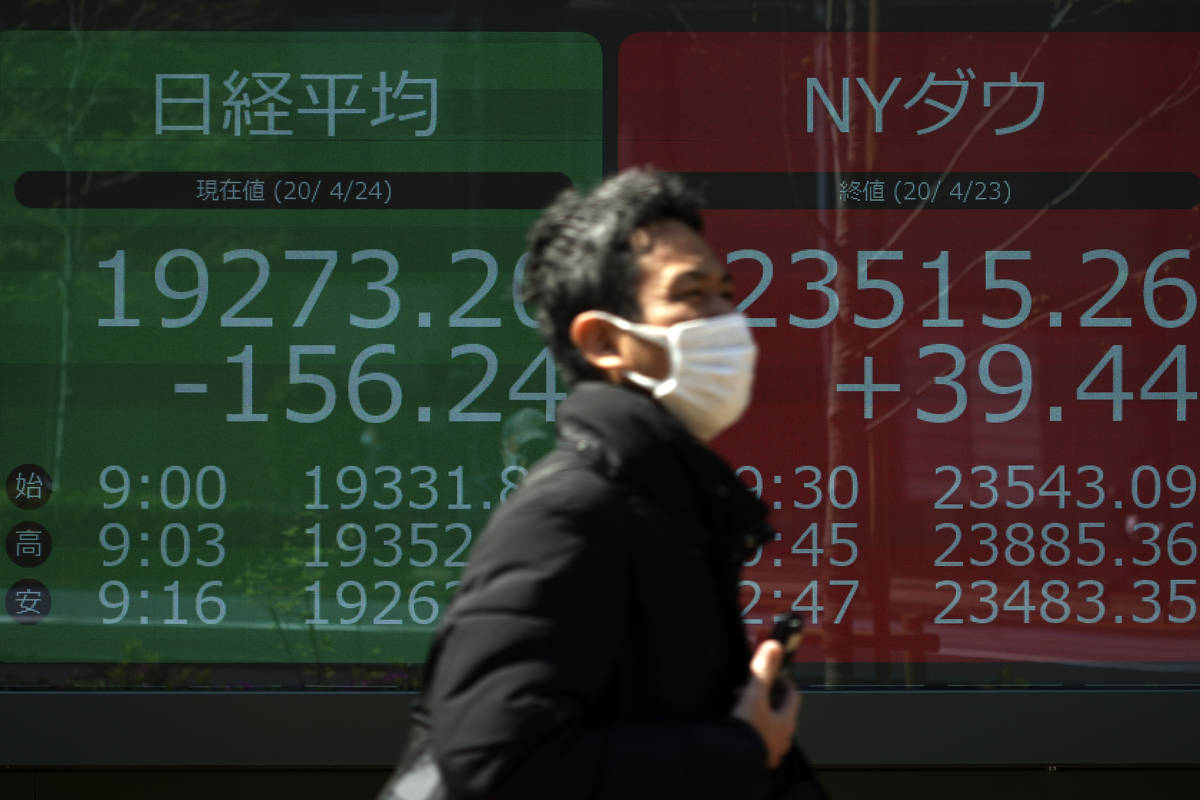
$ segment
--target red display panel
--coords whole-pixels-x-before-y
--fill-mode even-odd
[[[773,510],[777,539],[748,561],[743,588],[745,619],[756,630],[775,613],[795,609],[808,621],[801,662],[1137,664],[1176,669],[1200,660],[1200,576],[1197,307],[1200,176],[1200,36],[1193,34],[652,34],[628,38],[620,52],[620,165],[648,164],[683,173],[707,192],[709,240],[734,275],[761,350],[755,405],[717,445]]]

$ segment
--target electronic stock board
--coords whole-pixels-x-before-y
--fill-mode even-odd
[[[818,629],[806,639],[813,663],[908,663],[907,681],[1069,683],[1093,680],[1156,684],[1193,681],[1200,656],[1200,554],[1195,527],[1195,342],[1198,166],[1192,145],[1200,118],[1195,34],[704,34],[646,33],[628,39],[621,52],[621,163],[653,162],[687,174],[708,189],[710,238],[744,290],[742,305],[764,354],[753,414],[727,441],[727,454],[773,509],[778,535],[749,563],[744,587],[748,622],[791,607]],[[831,667],[829,681],[873,681],[878,674]],[[970,664],[1024,662],[1004,679]],[[1128,662],[1145,662],[1145,670],[1113,669]]]
[[[487,513],[513,490],[532,458],[552,446],[557,374],[519,297],[524,234],[538,210],[564,187],[597,179],[600,169],[599,50],[582,34],[476,34],[88,33],[78,44],[66,33],[10,33],[4,38],[5,174],[3,326],[10,350],[3,383],[6,470],[6,624],[0,659],[21,674],[20,663],[92,664],[63,674],[66,685],[139,685],[145,673],[113,664],[191,663],[190,681],[279,685],[279,678],[246,678],[248,664],[295,666],[327,663],[373,665],[374,677],[356,669],[336,680],[406,682],[391,666],[419,663]]]
[[[423,33],[10,31],[0,34],[0,164],[4,185],[0,269],[4,499],[0,671],[5,689],[417,689],[428,644],[477,536],[535,459],[552,446],[555,408],[566,392],[519,296],[524,234],[540,207],[567,185],[589,186],[609,168],[648,163],[683,174],[707,196],[707,238],[733,275],[761,352],[754,406],[716,445],[771,510],[776,536],[745,564],[741,603],[751,638],[774,613],[793,609],[808,623],[795,674],[808,689],[1186,689],[1200,682],[1200,535],[1197,531],[1197,238],[1200,41],[1195,33],[661,32],[595,37],[582,33]]]

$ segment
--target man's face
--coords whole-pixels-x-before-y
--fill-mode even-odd
[[[676,220],[665,220],[637,229],[631,237],[634,252],[638,254],[641,279],[635,295],[645,324],[666,327],[676,323],[728,313],[735,309],[732,278],[702,238],[684,223]],[[670,372],[669,354],[661,347],[624,332],[616,331],[616,348],[624,360],[626,368],[652,378],[665,379]]]

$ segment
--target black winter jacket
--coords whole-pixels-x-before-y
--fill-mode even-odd
[[[738,607],[738,570],[745,555],[768,535],[765,510],[719,456],[693,438],[676,419],[644,393],[609,384],[584,382],[559,407],[558,448],[537,465],[509,501],[497,511],[475,547],[456,598],[436,638],[432,674],[422,703],[431,720],[433,752],[452,797],[523,800],[584,798],[722,800],[778,796],[778,776],[766,770],[764,745],[750,726],[729,716],[737,688],[747,680],[749,656]]]

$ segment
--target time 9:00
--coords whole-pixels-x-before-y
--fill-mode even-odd
[[[225,501],[227,493],[227,479],[221,467],[210,465],[199,468],[194,477],[184,466],[172,465],[164,469],[158,478],[159,492],[158,500],[168,509],[177,510],[186,507],[191,500],[194,492],[196,502],[201,508],[212,510],[220,507]],[[99,485],[104,492],[115,497],[103,503],[103,509],[120,509],[129,499],[133,484],[129,471],[121,465],[108,465],[99,472]],[[150,475],[140,475],[141,483],[149,483]],[[148,501],[143,501],[142,508],[148,508]]]

